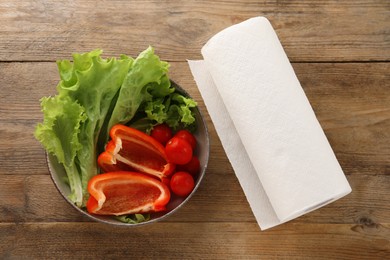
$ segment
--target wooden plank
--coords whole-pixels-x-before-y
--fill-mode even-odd
[[[12,222],[16,223],[27,222],[64,222],[89,221],[67,203],[56,189],[49,176],[45,175],[33,175],[29,176],[15,175],[3,175],[0,185],[0,222]],[[212,161],[201,186],[187,204],[171,217],[164,221],[169,222],[256,222],[250,209],[249,205],[232,169],[223,171]],[[285,224],[287,226],[299,223],[346,223],[350,224],[369,223],[377,225],[390,223],[390,213],[389,176],[380,175],[376,176],[361,176],[356,175],[347,177],[354,192],[337,201]]]
[[[64,258],[68,259],[114,259],[131,257],[137,259],[279,259],[384,259],[390,254],[390,225],[368,225],[360,224],[356,225],[344,224],[297,224],[282,228],[278,227],[261,233],[255,223],[243,223],[229,222],[227,223],[160,223],[153,225],[136,228],[122,228],[93,223],[58,223],[0,224],[0,258],[5,259],[13,258],[52,259]]]
[[[390,2],[386,0],[324,1],[307,0],[235,1],[230,0],[212,1],[160,1],[154,0],[124,1],[120,0],[106,1],[0,0],[0,177],[0,259],[116,259],[132,257],[136,259],[387,259],[390,254],[390,105]],[[90,221],[65,202],[51,181],[46,164],[44,150],[32,135],[35,125],[42,120],[39,104],[40,97],[54,94],[58,78],[54,59],[69,58],[72,52],[83,52],[98,48],[105,49],[105,57],[124,53],[135,56],[149,45],[153,45],[162,59],[171,61],[171,78],[184,87],[198,102],[205,116],[211,137],[211,156],[205,179],[194,197],[175,214],[162,222],[136,228],[113,227]],[[269,17],[288,55],[319,120],[353,189],[351,194],[322,208],[267,231],[261,232],[253,216],[244,194],[230,165],[185,60],[201,58],[200,49],[211,36],[228,26],[258,15]]]
[[[146,1],[96,1],[85,0],[76,2],[47,0],[29,1],[11,1],[1,0],[0,5],[0,42],[0,61],[45,61],[68,57],[71,52],[85,52],[97,48],[103,48],[109,55],[125,53],[135,56],[149,45],[155,46],[162,58],[173,61],[181,61],[200,58],[200,49],[212,35],[229,26],[255,16],[265,16],[271,21],[292,61],[369,61],[373,60],[386,61],[390,59],[389,23],[390,17],[390,2],[385,0],[363,1],[314,1],[262,1],[248,0],[244,2],[232,1],[187,1],[184,6],[181,1],[160,1],[156,0]]]
[[[346,174],[388,175],[390,162],[390,112],[389,108],[390,100],[390,63],[295,63],[293,66],[325,132]],[[0,149],[0,174],[47,174],[44,151],[41,146],[34,138],[32,133],[36,124],[42,120],[42,115],[39,104],[39,100],[42,96],[55,95],[55,87],[58,81],[55,63],[27,63],[0,63],[0,84],[2,88],[0,95],[0,132],[2,137]],[[196,85],[193,80],[187,64],[183,62],[171,62],[170,77],[181,85],[197,100],[202,111],[206,118],[211,137],[212,160],[223,170],[230,166],[225,155]]]
[[[350,174],[390,174],[390,131],[385,130],[390,128],[390,63],[375,63],[353,64],[292,64],[309,100],[345,173]]]

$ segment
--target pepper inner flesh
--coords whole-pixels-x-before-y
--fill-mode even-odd
[[[122,139],[122,149],[119,150],[118,154],[122,157],[135,164],[138,165],[155,170],[160,172],[164,170],[164,167],[167,163],[165,159],[158,153],[154,150],[149,148],[142,144],[134,142],[133,140]]]
[[[153,202],[160,196],[161,192],[158,187],[141,183],[125,183],[123,184],[108,185],[101,190],[105,194],[106,198],[105,202],[102,207],[99,211],[101,213],[108,212],[113,213],[122,211],[128,208],[137,209],[135,208],[143,207],[147,205],[152,206]]]

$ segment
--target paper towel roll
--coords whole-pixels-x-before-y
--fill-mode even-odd
[[[230,27],[213,36],[202,49],[203,62],[189,62],[193,74],[224,147],[258,221],[263,229],[282,223],[329,203],[352,191],[318,121],[271,24],[265,17],[256,17]],[[237,153],[243,153],[254,172],[250,177],[241,170],[245,164]],[[231,147],[225,136],[234,136],[242,145],[242,150]],[[261,183],[257,187],[266,197],[258,200],[253,194],[253,182]],[[223,110],[232,126],[226,128],[220,117]],[[267,218],[266,222],[258,218]]]

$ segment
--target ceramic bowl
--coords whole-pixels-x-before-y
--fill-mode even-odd
[[[124,223],[111,216],[105,216],[90,214],[84,209],[77,207],[68,197],[70,193],[70,189],[66,181],[66,173],[62,165],[58,163],[55,157],[49,154],[47,156],[47,161],[50,174],[55,186],[66,201],[82,214],[95,221],[101,222],[113,225],[126,226],[138,226],[153,223],[165,219],[179,210],[194,194],[201,183],[206,171],[209,157],[209,137],[206,123],[198,107],[193,110],[195,115],[197,124],[197,128],[194,134],[197,141],[197,147],[194,153],[199,159],[201,168],[199,173],[195,180],[195,186],[192,192],[186,198],[175,196],[172,192],[170,201],[167,205],[167,210],[163,212],[153,213],[150,214],[150,220],[135,224]],[[182,88],[172,81],[172,85],[176,88],[176,90],[186,96],[190,97],[188,93]]]

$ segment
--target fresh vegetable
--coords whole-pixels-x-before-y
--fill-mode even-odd
[[[193,99],[187,98],[182,95],[178,93],[174,93],[164,98],[157,98],[150,102],[146,102],[143,108],[147,116],[147,119],[158,124],[165,123],[175,130],[181,128],[188,128],[194,126],[195,118],[191,110],[193,108],[197,106],[197,104]],[[150,131],[151,128],[145,130]]]
[[[55,156],[59,163],[63,165],[66,171],[71,192],[70,198],[78,207],[84,207],[88,197],[87,186],[88,181],[99,172],[97,165],[97,155],[103,150],[109,138],[108,133],[112,126],[119,123],[136,125],[142,122],[144,129],[149,131],[155,125],[165,122],[171,127],[192,127],[195,121],[191,108],[196,107],[196,102],[176,92],[168,77],[169,63],[160,60],[158,56],[154,54],[154,49],[150,46],[135,59],[125,55],[115,58],[102,59],[102,50],[96,50],[82,54],[73,54],[73,62],[66,60],[57,61],[60,77],[60,81],[57,86],[57,96],[42,98],[41,105],[44,116],[43,123],[37,125],[34,135],[42,144],[47,151]]]
[[[89,213],[104,215],[120,215],[150,212],[158,212],[166,209],[166,205],[170,199],[170,191],[166,185],[152,177],[136,172],[113,172],[111,173],[105,173],[94,176],[88,183],[88,190],[91,196],[89,198],[87,204],[87,209]]]
[[[75,54],[73,64],[66,60],[57,62],[61,80],[57,86],[58,95],[49,99],[53,100],[50,104],[46,102],[47,98],[41,100],[42,111],[52,110],[61,111],[61,113],[44,113],[44,119],[43,124],[38,124],[35,133],[36,138],[40,141],[47,150],[55,155],[60,163],[65,164],[60,160],[62,152],[66,156],[73,157],[74,167],[70,170],[64,166],[67,173],[72,192],[70,197],[78,206],[82,206],[86,200],[82,198],[86,193],[86,186],[89,179],[97,173],[96,160],[96,144],[98,132],[106,116],[112,99],[120,87],[128,69],[132,62],[131,58],[124,56],[120,59],[114,59],[105,60],[100,57],[101,51],[97,50],[84,54]],[[77,124],[72,124],[74,112],[70,110],[70,106],[80,106],[82,111],[82,116],[84,119]],[[70,150],[63,150],[62,148],[69,140],[63,136],[73,136],[72,142],[66,145],[75,146],[76,154],[67,152]],[[52,142],[53,138],[58,140],[64,145],[60,146],[55,146]],[[81,181],[82,195],[78,190]],[[75,127],[66,127],[67,124],[74,125]],[[69,133],[63,133],[65,129]]]
[[[172,137],[172,130],[168,125],[164,123],[165,124],[161,124],[154,126],[151,132],[151,136],[158,141],[163,145],[165,145]]]
[[[194,177],[199,173],[200,169],[200,162],[197,156],[193,156],[190,161],[186,164],[182,165],[177,165],[175,169],[177,171],[184,171],[189,173]]]
[[[193,153],[191,145],[184,139],[175,136],[171,139],[170,139],[166,145],[165,149],[167,157],[169,162],[176,164],[183,165],[181,164],[186,164],[191,160]]]
[[[168,176],[173,172],[175,165],[171,163],[169,163],[165,152],[164,146],[152,137],[136,129],[119,124],[112,127],[110,131],[111,140],[106,147],[105,151],[98,156],[98,164],[105,172],[124,171],[136,171],[152,175],[161,179]]]
[[[190,194],[194,188],[194,186],[195,186],[193,177],[188,173],[183,171],[179,172],[177,172],[172,175],[170,182],[170,187],[172,192],[177,195],[180,196],[184,197]]]
[[[56,155],[58,162],[62,164],[66,171],[71,191],[70,195],[70,199],[77,203],[75,204],[81,207],[83,195],[83,187],[77,165],[78,164],[77,157],[78,152],[82,149],[82,145],[79,139],[80,126],[86,119],[86,115],[84,112],[84,108],[77,103],[71,100],[70,97],[60,98],[57,96],[53,98],[53,97],[42,98],[41,103],[43,108],[44,120],[42,124],[38,124],[35,132],[35,136],[45,147],[48,152]]]
[[[148,221],[149,219],[150,221],[150,214],[129,214],[131,215],[126,215],[116,216],[116,219],[120,221],[125,223],[134,224]]]
[[[168,62],[161,61],[157,55],[155,55],[153,50],[150,46],[148,49],[141,53],[134,61],[131,68],[128,72],[119,91],[119,94],[111,115],[108,121],[107,132],[116,124],[125,124],[131,120],[135,115],[143,102],[152,102],[156,99],[158,100],[173,93],[175,90],[171,85],[167,74],[169,66]]]
[[[196,138],[187,130],[183,129],[181,130],[179,130],[174,136],[181,138],[187,141],[191,146],[194,151],[196,149],[196,145],[197,143]]]

